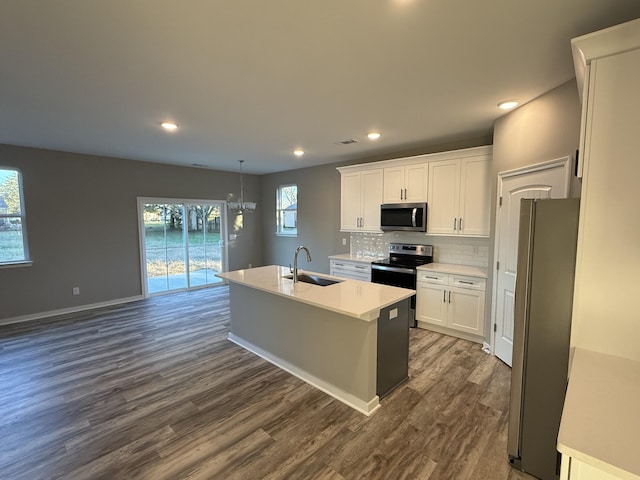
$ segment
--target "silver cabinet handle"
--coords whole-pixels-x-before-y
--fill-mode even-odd
[[[448,303],[451,303],[451,291],[449,291],[448,299]]]
[[[475,282],[460,280],[459,279],[459,283],[471,285],[474,285],[475,283]]]
[[[457,218],[454,218],[454,225],[453,227],[454,231],[457,230]]]
[[[459,221],[459,229],[461,232],[462,228],[462,219],[460,216]]]
[[[342,263],[334,263],[335,266],[344,266],[344,264]]]
[[[401,195],[401,200],[404,199],[403,194],[403,189],[402,188],[400,189]]]
[[[356,269],[365,269],[368,267],[362,266],[355,266]]]
[[[407,197],[407,190],[408,189],[404,188],[404,198],[406,201]]]
[[[438,277],[428,276],[425,275],[425,278],[436,280],[438,279]]]
[[[443,302],[446,302],[446,290],[443,290]]]

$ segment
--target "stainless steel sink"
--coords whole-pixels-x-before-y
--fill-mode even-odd
[[[305,273],[298,273],[298,281],[315,285],[320,286],[327,286],[342,282],[340,280],[336,280]],[[287,275],[282,278],[289,279],[293,279],[293,275]]]

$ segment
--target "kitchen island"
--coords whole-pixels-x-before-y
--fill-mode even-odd
[[[262,357],[361,412],[370,416],[379,406],[379,399],[408,378],[408,321],[409,299],[416,291],[355,280],[347,280],[320,274],[313,274],[339,281],[326,287],[302,282],[294,283],[289,277],[289,268],[279,266],[266,266],[256,268],[223,273],[217,275],[230,283],[231,328],[228,336],[229,340]]]

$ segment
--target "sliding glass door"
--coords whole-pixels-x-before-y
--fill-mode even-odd
[[[176,290],[182,290],[210,285],[223,282],[214,275],[226,269],[226,247],[224,243],[224,203],[207,201],[177,201],[173,199],[143,198],[138,200],[140,219],[141,249],[145,294],[151,294]]]

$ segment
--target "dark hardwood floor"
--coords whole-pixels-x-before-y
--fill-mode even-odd
[[[385,398],[376,414],[366,417],[225,339],[229,327],[228,288],[219,287],[158,297],[119,306],[16,325],[0,326],[0,478],[4,480],[65,479],[450,479],[498,480],[534,478],[510,468],[505,455],[510,369],[475,344],[420,329],[411,329],[410,381]]]

